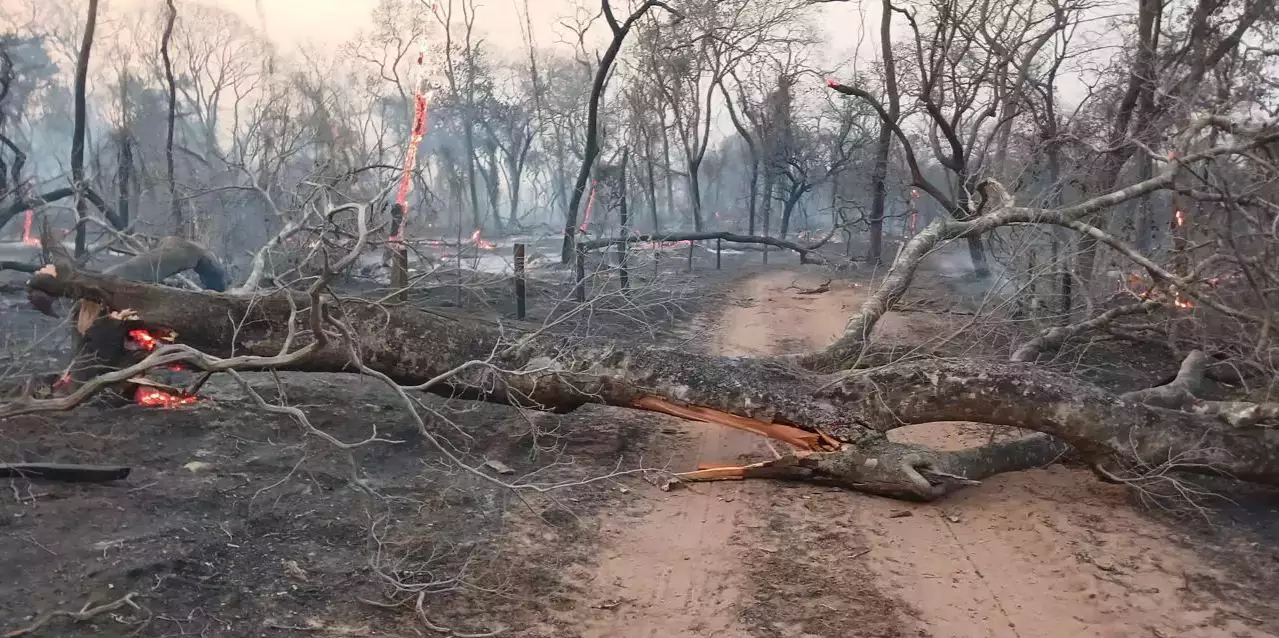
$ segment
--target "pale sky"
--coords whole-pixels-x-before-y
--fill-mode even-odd
[[[377,0],[207,0],[239,14],[250,23],[261,28],[256,5],[261,5],[267,36],[288,51],[309,42],[318,44],[345,41],[360,29],[370,26],[370,16]],[[522,35],[524,0],[477,0],[476,26],[490,46],[521,56],[524,44]],[[844,60],[856,45],[861,18],[857,1],[816,6],[813,10],[814,22],[824,29],[830,45],[822,53],[828,60]],[[551,47],[569,35],[559,23],[577,12],[599,13],[600,0],[528,0],[534,36],[538,47]],[[601,19],[591,31],[605,38],[606,28]],[[622,17],[626,0],[614,0],[615,11]],[[879,20],[875,3],[871,3],[870,20]],[[875,50],[876,40],[863,44],[863,51]],[[670,4],[678,7],[680,1],[674,0]]]
[[[345,42],[360,29],[369,28],[376,0],[205,0],[208,2],[239,14],[249,23],[265,30],[269,38],[286,51],[294,51],[306,44],[321,45]],[[817,5],[813,9],[813,22],[825,35],[827,45],[819,51],[819,58],[832,66],[851,59],[860,41],[863,60],[873,60],[878,47],[878,2],[868,2],[865,21],[873,27],[863,36],[861,29],[863,21],[861,3],[855,1]],[[511,55],[524,56],[524,0],[477,0],[476,28],[488,44]],[[599,12],[600,0],[527,0],[535,41],[539,48],[553,47],[571,36],[559,23],[581,12],[586,19]],[[718,112],[713,124],[713,137],[731,136],[734,130],[726,112]],[[590,31],[605,41],[599,43],[600,51],[607,46],[607,27],[601,19]],[[627,0],[613,0],[612,4],[619,20],[624,18]],[[820,78],[810,78],[815,87],[821,84]],[[259,5],[265,25],[261,24],[258,12]],[[157,2],[161,0],[131,0],[135,2]],[[671,0],[671,5],[678,8],[679,0]],[[460,1],[454,10],[460,12]],[[441,5],[448,0],[437,0]]]
[[[321,45],[346,41],[359,29],[368,27],[376,0],[206,0],[242,15],[251,24],[260,26],[256,6],[260,5],[269,37],[288,51],[308,42]],[[824,35],[827,44],[817,53],[827,67],[854,65],[862,69],[877,62],[879,46],[879,1],[850,0],[820,4],[813,7],[813,22]],[[477,0],[477,27],[490,46],[522,56],[523,39],[521,35],[525,0]],[[527,0],[534,36],[539,47],[553,46],[567,34],[558,22],[580,10],[592,15],[599,11],[599,0]],[[1060,85],[1066,102],[1083,95],[1083,84],[1076,78],[1063,76]],[[1088,14],[1114,13],[1117,7],[1130,9],[1132,2],[1098,2]],[[894,20],[894,37],[910,36],[905,21]],[[600,21],[592,29],[597,36],[604,38],[608,28]],[[627,0],[612,0],[620,20]],[[1106,38],[1104,26],[1091,39]],[[669,0],[678,9],[679,0]],[[1074,47],[1082,44],[1077,37]],[[132,0],[142,2],[161,0]]]
[[[266,21],[266,31],[272,40],[286,48],[295,48],[307,42],[319,44],[344,41],[359,29],[368,27],[376,0],[209,0],[214,4],[240,14],[251,24],[258,25],[256,4],[260,4]],[[477,29],[483,32],[490,45],[516,52],[523,48],[521,26],[525,0],[477,0]],[[599,0],[527,0],[535,37],[539,47],[552,46],[565,32],[558,22],[580,10],[596,13],[599,9]],[[814,8],[815,23],[825,27],[830,45],[827,53],[840,58],[856,44],[860,22],[858,2],[828,4]],[[601,22],[592,29],[603,36],[606,26]],[[870,20],[878,20],[877,10],[871,10]],[[620,7],[627,3],[614,0],[613,4]],[[672,0],[672,5],[678,7],[678,0]]]

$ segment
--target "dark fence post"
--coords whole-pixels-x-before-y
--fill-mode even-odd
[[[687,260],[687,267],[689,272],[693,272],[693,253],[695,245],[695,241],[689,240],[689,246]]]
[[[629,289],[629,274],[627,265],[627,261],[629,250],[629,242],[625,237],[621,243],[618,250],[618,257],[620,284],[621,290],[625,291]]]
[[[716,238],[716,270],[720,270],[721,268],[722,238]]]
[[[575,272],[576,284],[573,292],[575,300],[580,303],[585,303],[585,249],[581,243],[577,243],[575,247]]]
[[[517,319],[521,320],[525,319],[526,313],[526,285],[525,276],[526,254],[525,244],[521,243],[514,243],[514,261],[515,291],[517,307]]]
[[[408,255],[403,236],[403,228],[406,216],[404,208],[397,203],[391,207],[392,225],[391,231],[392,237],[389,246],[391,253],[391,287],[394,292],[392,297],[394,301],[402,303],[407,301],[407,291],[409,283],[408,274]]]

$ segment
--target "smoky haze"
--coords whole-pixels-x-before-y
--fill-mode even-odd
[[[409,227],[426,237],[508,232],[511,228],[555,229],[591,216],[592,232],[611,232],[621,223],[606,179],[598,185],[600,205],[588,214],[598,181],[628,148],[632,228],[647,231],[726,229],[792,238],[841,226],[848,240],[868,227],[876,115],[865,103],[831,97],[825,79],[875,85],[879,80],[879,3],[674,3],[689,16],[677,26],[662,9],[652,9],[623,44],[600,109],[600,152],[576,209],[569,206],[585,143],[586,105],[597,58],[610,41],[596,2],[445,0],[432,7],[422,2],[288,2],[273,0],[179,3],[169,49],[175,79],[174,180],[167,181],[168,85],[159,50],[166,14],[163,2],[121,0],[100,5],[88,74],[86,122],[87,173],[97,193],[153,235],[176,231],[174,223],[188,223],[233,269],[249,267],[265,236],[287,241],[319,208],[335,201],[372,199],[400,177],[413,123],[414,93],[426,86],[427,120],[406,206]],[[83,32],[85,5],[74,1],[3,0],[17,80],[4,108],[12,136],[26,151],[22,180],[42,194],[67,182],[73,126],[72,77]],[[907,173],[896,161],[886,172],[885,232],[901,238],[914,211],[921,225],[947,212],[935,199],[906,196]],[[690,56],[664,39],[688,36],[699,27],[729,33],[723,52]],[[1065,104],[1088,65],[1070,63],[1059,79]],[[64,201],[42,212],[55,226],[69,229],[74,217]],[[923,134],[918,112],[906,113],[905,129]],[[526,24],[530,25],[537,77],[529,66]],[[452,6],[449,50],[441,20]],[[910,36],[901,20],[892,29],[894,40]],[[737,127],[743,125],[756,144],[756,158]],[[17,238],[19,224],[6,224],[6,237]],[[645,35],[661,23],[666,35]]]

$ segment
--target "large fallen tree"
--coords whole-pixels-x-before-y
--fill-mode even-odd
[[[775,357],[729,357],[580,338],[464,314],[384,304],[333,294],[327,283],[354,263],[368,244],[367,205],[345,205],[328,213],[355,211],[355,240],[335,238],[331,246],[345,255],[331,258],[326,247],[313,254],[325,273],[301,290],[230,294],[183,290],[84,271],[63,254],[29,281],[31,296],[80,300],[80,328],[115,370],[99,370],[67,395],[42,399],[27,397],[0,407],[0,417],[72,408],[109,384],[126,382],[152,368],[179,362],[207,371],[272,370],[360,373],[391,383],[402,393],[421,391],[563,412],[591,403],[654,411],[746,430],[787,443],[794,451],[775,460],[747,466],[706,468],[684,476],[693,479],[768,477],[830,482],[856,490],[902,498],[933,499],[997,473],[1045,465],[1070,452],[1107,480],[1135,481],[1177,470],[1224,475],[1258,483],[1279,484],[1279,430],[1265,426],[1279,410],[1271,405],[1202,401],[1198,394],[1205,358],[1192,352],[1178,377],[1164,388],[1122,396],[1033,364],[1038,355],[1124,314],[1152,309],[1147,303],[1042,333],[1004,363],[973,360],[895,361],[870,341],[877,321],[902,298],[926,255],[944,243],[1016,224],[1055,224],[1100,241],[1145,269],[1160,286],[1244,325],[1270,326],[1270,319],[1208,295],[1195,276],[1173,273],[1106,232],[1079,220],[1144,195],[1175,187],[1176,175],[1191,163],[1244,152],[1279,140],[1279,125],[1250,127],[1216,116],[1193,121],[1173,142],[1163,169],[1139,183],[1056,209],[1019,206],[996,180],[978,183],[982,215],[966,220],[938,219],[911,239],[835,344],[814,353]],[[941,451],[891,441],[886,434],[905,425],[965,420],[1037,431],[1022,438],[961,451]],[[175,336],[145,356],[125,354],[124,336],[139,327]],[[1203,132],[1215,129],[1230,135],[1224,143],[1204,149]],[[433,436],[422,419],[416,420],[424,437]]]
[[[374,374],[414,390],[565,412],[590,402],[653,411],[755,432],[790,444],[795,450],[779,459],[744,467],[712,468],[688,474],[687,478],[769,477],[827,482],[865,492],[910,499],[933,499],[994,474],[1046,465],[1072,449],[1108,477],[1168,468],[1223,474],[1250,481],[1279,485],[1279,432],[1266,427],[1236,427],[1217,417],[1145,405],[1031,364],[935,360],[829,374],[812,370],[789,358],[729,357],[566,337],[468,315],[402,306],[388,307],[357,298],[335,297],[320,290],[241,296],[177,289],[82,271],[64,263],[33,276],[29,288],[46,295],[92,301],[102,309],[94,328],[106,333],[139,324],[176,333],[176,339],[130,367],[101,376],[65,397],[25,400],[8,405],[0,417],[73,407],[105,383],[122,381],[146,369],[179,361],[209,371],[263,369]],[[943,421],[973,421],[1035,430],[1039,434],[961,451],[941,451],[889,441],[886,433],[903,426]]]

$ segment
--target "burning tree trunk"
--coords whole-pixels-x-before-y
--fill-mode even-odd
[[[795,451],[777,460],[743,467],[705,469],[685,476],[691,479],[765,477],[827,482],[866,492],[910,499],[931,500],[993,474],[1048,464],[1072,448],[1108,476],[1167,470],[1172,462],[1189,471],[1221,473],[1255,482],[1279,484],[1279,438],[1267,427],[1233,426],[1215,416],[1151,407],[1029,364],[934,361],[824,374],[799,366],[794,358],[727,357],[518,331],[473,316],[362,302],[285,292],[251,298],[181,290],[75,271],[65,263],[54,272],[39,272],[29,284],[43,295],[91,300],[118,312],[98,319],[95,328],[136,319],[150,331],[174,330],[177,345],[160,347],[138,365],[99,377],[94,383],[119,382],[149,367],[182,361],[201,370],[272,369],[315,372],[361,372],[387,378],[414,390],[565,412],[591,402],[659,412],[751,431],[792,445]],[[889,441],[885,434],[902,426],[943,421],[971,421],[1033,429],[1040,435],[948,453]],[[1,416],[72,407],[96,389],[91,382],[69,397],[13,403]]]

